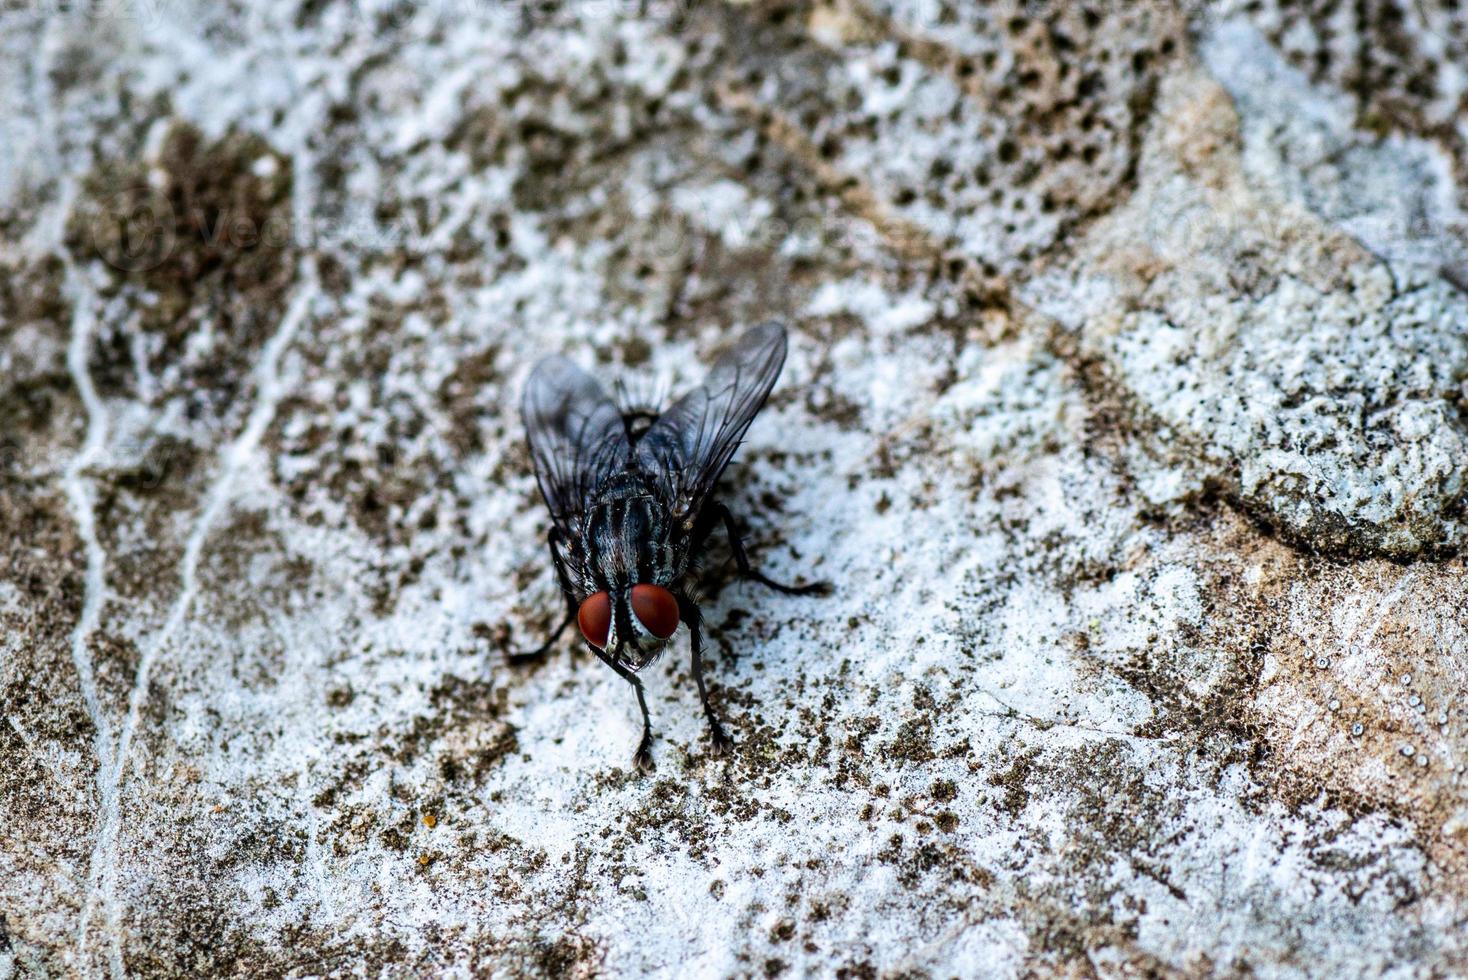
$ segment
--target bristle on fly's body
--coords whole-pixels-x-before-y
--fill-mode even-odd
[[[614,400],[626,424],[629,437],[635,440],[660,416],[666,406],[667,388],[666,381],[649,375],[637,375],[632,378],[618,377],[614,383]]]

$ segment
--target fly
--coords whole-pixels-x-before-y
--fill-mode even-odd
[[[768,322],[743,334],[715,363],[702,383],[659,414],[619,410],[595,379],[562,356],[540,360],[526,384],[522,410],[537,481],[553,521],[546,541],[568,612],[547,643],[532,653],[515,655],[516,662],[545,654],[574,619],[590,651],[635,689],[644,726],[634,760],[643,771],[652,769],[650,720],[639,672],[657,659],[682,622],[688,628],[693,673],[716,753],[725,752],[731,741],[709,703],[703,673],[700,611],[691,594],[692,574],[712,532],[723,526],[741,575],[787,595],[827,592],[825,582],[796,587],[778,583],[751,567],[730,510],[711,494],[756,414],[764,404],[782,368],[787,345],[784,327]]]

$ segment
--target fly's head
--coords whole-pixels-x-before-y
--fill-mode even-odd
[[[582,569],[578,625],[586,640],[626,670],[637,672],[654,662],[676,630],[681,617],[679,603],[671,589],[679,574],[671,539],[672,525],[666,512],[651,497],[637,496],[613,500],[589,511],[585,528],[585,562]]]

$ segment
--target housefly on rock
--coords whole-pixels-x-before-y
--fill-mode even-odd
[[[786,355],[786,334],[781,325],[770,322],[748,331],[715,362],[704,381],[661,413],[620,410],[594,378],[562,356],[540,360],[527,382],[521,407],[537,480],[552,519],[547,545],[568,612],[544,647],[513,660],[535,659],[547,652],[574,619],[590,651],[635,689],[644,726],[634,759],[642,770],[651,770],[651,725],[639,672],[654,662],[682,623],[688,627],[693,673],[716,753],[725,751],[731,742],[708,701],[703,672],[700,610],[691,595],[692,575],[711,534],[722,525],[741,574],[781,593],[802,594],[828,591],[826,583],[794,587],[778,583],[751,567],[730,510],[713,496],[715,486],[778,377]]]

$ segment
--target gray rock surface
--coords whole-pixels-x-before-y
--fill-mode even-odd
[[[1468,971],[1468,720],[1463,559],[1468,387],[1467,22],[1461,9],[1428,3],[983,5],[836,0],[830,3],[261,3],[8,6],[0,15],[0,508],[9,529],[0,556],[0,976],[1076,976],[1446,976]],[[562,608],[542,548],[545,523],[515,410],[522,380],[542,353],[561,351],[649,393],[685,385],[738,329],[775,316],[791,327],[787,371],[725,480],[759,564],[776,577],[832,579],[831,598],[786,598],[734,580],[724,554],[705,571],[714,699],[737,740],[731,758],[712,756],[681,644],[648,673],[658,772],[635,774],[636,703],[622,682],[567,641],[538,667],[510,669],[505,654],[538,644]]]

